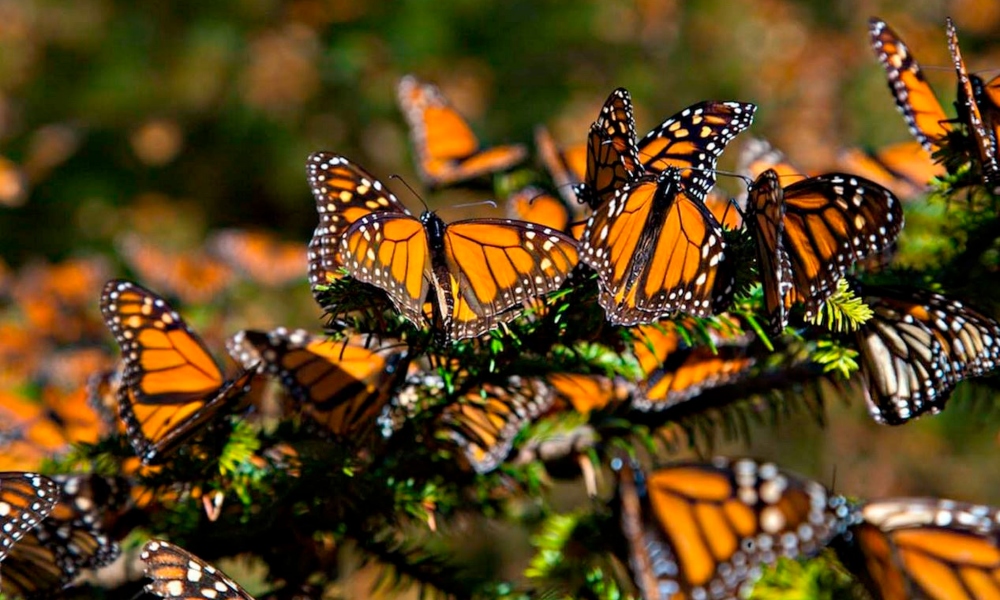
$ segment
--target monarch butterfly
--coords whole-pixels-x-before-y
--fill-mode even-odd
[[[283,286],[303,278],[307,267],[307,249],[301,243],[281,241],[269,233],[262,231],[227,229],[214,233],[208,243],[208,247],[230,267],[258,283],[272,287]]]
[[[428,186],[437,187],[449,185],[507,169],[523,161],[527,154],[526,147],[519,145],[507,145],[483,149],[479,141],[465,120],[454,108],[437,86],[419,80],[410,74],[402,78],[398,85],[398,102],[411,130],[411,139],[416,152],[418,172]]]
[[[680,170],[685,192],[702,203],[715,182],[717,161],[730,141],[751,124],[756,108],[750,103],[706,101],[691,106],[672,116],[636,143],[635,127],[630,97],[626,90],[619,88],[613,92],[605,104],[598,119],[592,126],[588,142],[586,189],[580,196],[595,210],[626,183],[647,172],[658,174],[672,167]]]
[[[232,269],[224,263],[201,251],[181,253],[170,253],[136,235],[126,235],[120,242],[119,246],[121,253],[131,270],[141,279],[156,288],[161,289],[185,302],[198,304],[207,303],[228,288],[235,281]]]
[[[753,460],[716,458],[710,463],[676,463],[644,475],[640,469],[615,458],[613,465],[618,472],[618,506],[623,534],[628,543],[629,561],[634,579],[644,598],[734,598],[746,591],[760,573],[761,566],[773,563],[781,556],[793,558],[818,552],[846,526],[849,514],[840,497],[830,497],[824,486],[781,470],[772,463],[760,463]]]
[[[120,554],[118,544],[108,538],[104,524],[104,516],[119,510],[124,506],[127,496],[127,487],[124,480],[104,478],[96,475],[73,475],[53,477],[59,488],[59,500],[51,514],[14,546],[3,562],[0,589],[6,596],[29,599],[49,597],[74,581],[84,570],[95,569],[110,563]]]
[[[459,446],[468,462],[477,473],[484,474],[496,469],[511,451],[514,439],[523,427],[544,412],[551,405],[553,397],[549,389],[541,380],[512,376],[504,385],[487,383],[469,392],[443,410],[440,419],[441,434]]]
[[[583,230],[584,221],[575,221],[577,213],[568,207],[560,199],[533,186],[528,186],[516,192],[509,197],[506,204],[508,217],[517,220],[538,224],[571,235],[574,239],[578,239]]]
[[[45,459],[51,459],[70,450],[73,443],[96,443],[105,429],[98,417],[88,404],[85,390],[79,389],[67,394],[52,386],[44,386],[41,391],[41,400],[0,391],[0,470],[8,468],[39,468]]]
[[[19,540],[31,531],[51,513],[59,499],[59,488],[52,480],[36,473],[24,472],[1,472],[0,477],[0,506],[3,510],[0,516],[0,562],[6,558]]]
[[[743,223],[739,206],[736,202],[725,195],[714,190],[711,190],[705,199],[705,205],[720,224],[725,230],[736,231],[742,229]]]
[[[555,400],[571,406],[573,410],[584,415],[596,410],[602,410],[607,407],[625,402],[630,396],[631,390],[621,381],[600,375],[571,373],[553,373],[545,376],[545,381],[552,390]]]
[[[644,376],[630,403],[631,408],[642,411],[654,411],[665,410],[696,397],[707,389],[728,384],[738,380],[746,374],[755,364],[754,358],[747,355],[746,345],[753,336],[744,335],[718,345],[715,352],[707,346],[686,346],[673,323],[667,322],[658,324],[639,326],[634,330],[635,336],[632,349]]]
[[[247,390],[253,372],[247,370],[228,382],[202,341],[160,296],[131,282],[111,279],[105,286],[101,299],[101,309],[105,322],[120,346],[124,363],[123,382],[118,391],[119,414],[126,426],[129,441],[144,464],[151,464],[173,450]]]
[[[548,131],[543,125],[535,128],[535,145],[543,165],[549,173],[556,188],[565,200],[572,205],[583,204],[575,191],[576,186],[583,182],[586,176],[588,149],[588,144],[578,144],[563,148],[559,148]]]
[[[803,302],[807,319],[812,318],[826,299],[835,291],[837,282],[857,260],[883,252],[893,244],[903,225],[902,206],[892,193],[878,184],[850,174],[832,173],[809,178],[783,188],[775,171],[767,170],[756,179],[751,188],[748,208],[754,225],[757,253],[764,290],[765,306],[773,331],[781,331],[788,322],[788,311],[795,302]]]
[[[882,20],[873,16],[869,21],[869,33],[871,46],[887,74],[889,86],[898,108],[907,124],[911,133],[928,153],[932,154],[939,149],[943,141],[951,131],[948,118],[935,94],[927,82],[919,65],[907,46],[891,28]]]
[[[575,240],[550,228],[521,221],[497,219],[472,219],[446,224],[433,212],[425,211],[418,220],[393,196],[382,191],[382,185],[365,184],[378,199],[371,205],[388,208],[370,213],[355,221],[342,235],[338,262],[345,265],[354,278],[385,290],[396,308],[406,319],[419,326],[425,321],[423,305],[429,290],[433,290],[442,322],[441,329],[453,340],[476,337],[517,317],[525,301],[557,290],[579,261]]]
[[[145,576],[153,581],[144,588],[146,592],[164,598],[187,600],[254,600],[244,589],[223,573],[207,563],[183,549],[162,540],[153,540],[146,543],[140,554],[140,558],[143,562]]]
[[[964,378],[981,376],[994,369],[1000,359],[1000,323],[957,301],[925,290],[908,291],[880,288],[863,298],[874,314],[856,333],[863,379],[866,385],[869,411],[877,422],[893,425],[901,424],[924,413],[941,412],[955,385]]]
[[[996,103],[996,96],[986,91],[1000,87],[1000,77],[994,79],[987,85],[979,78],[968,73],[959,47],[956,30],[950,17],[947,21],[947,31],[950,51],[957,74],[959,85],[958,104],[960,114],[968,127],[975,145],[985,185],[995,194],[1000,193],[1000,160],[998,142],[1000,131],[1000,107]]]
[[[102,333],[101,323],[92,317],[92,290],[100,286],[109,277],[110,267],[103,258],[86,257],[71,259],[54,264],[46,263],[34,263],[22,268],[11,291],[18,308],[29,328],[23,331],[30,332],[31,346],[37,346],[39,337],[49,338],[63,343],[78,343],[84,340],[98,340]],[[3,342],[8,343],[7,331]],[[30,356],[26,353],[19,356]]]
[[[687,194],[679,169],[670,167],[657,176],[646,176],[625,185],[595,211],[587,223],[581,238],[581,260],[597,271],[600,291],[599,301],[611,323],[623,325],[651,322],[678,311],[704,317],[712,314],[732,290],[732,277],[720,272],[725,247],[721,226],[702,201]]]
[[[839,168],[847,172],[854,173],[880,184],[889,189],[900,199],[912,198],[926,191],[928,182],[933,178],[942,176],[946,172],[943,165],[934,162],[919,143],[911,141],[891,145],[874,151],[867,151],[856,148],[845,150],[838,158]]]
[[[372,427],[400,380],[405,376],[408,353],[404,345],[383,340],[377,348],[369,347],[362,335],[339,341],[335,341],[300,330],[290,331],[280,328],[270,332],[240,331],[227,342],[229,353],[240,361],[246,369],[254,369],[277,378],[293,398],[302,403],[304,411],[336,435],[347,436]]]
[[[876,600],[970,600],[997,596],[1000,592],[1000,508],[932,498],[894,498],[864,503],[858,510],[860,521],[834,545],[840,559],[865,585]]]

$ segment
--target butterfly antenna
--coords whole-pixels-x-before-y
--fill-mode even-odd
[[[412,186],[401,176],[397,174],[391,174],[389,177],[390,180],[394,179],[400,181],[411,193],[421,204],[426,212],[432,212],[429,208],[422,196],[418,194]]]
[[[473,207],[484,205],[488,205],[493,208],[497,208],[497,204],[494,200],[489,199],[473,202],[454,205],[447,208],[454,209]]]

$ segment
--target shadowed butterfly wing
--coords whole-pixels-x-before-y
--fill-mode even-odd
[[[497,468],[511,451],[514,439],[522,428],[543,412],[551,405],[553,397],[547,387],[538,379],[523,379],[516,376],[510,378],[505,385],[485,384],[480,388],[470,392],[454,403],[445,408],[440,418],[441,432],[462,449],[467,460],[477,473],[487,473]]]
[[[253,373],[245,372],[234,381],[226,381],[221,370],[200,338],[189,329],[181,317],[161,298],[152,292],[128,281],[112,280],[105,286],[101,301],[101,308],[105,322],[120,346],[125,367],[122,384],[118,390],[120,418],[125,422],[129,439],[138,456],[147,464],[173,449],[218,413],[220,409],[243,394]]]
[[[399,104],[411,130],[411,137],[417,156],[419,173],[427,185],[434,187],[452,184],[508,169],[522,161],[526,155],[526,149],[519,145],[500,146],[482,149],[479,141],[463,117],[459,114],[436,86],[419,80],[410,74],[400,80],[397,91]]]
[[[598,118],[591,126],[587,146],[587,156],[584,185],[574,188],[578,200],[595,210],[628,182],[642,175],[644,171],[636,144],[636,128],[630,96],[625,88],[617,88],[608,98],[602,108]]]
[[[338,255],[342,239],[351,225],[374,212],[385,211],[409,215],[409,211],[398,200],[382,183],[363,169],[342,156],[324,152],[311,154],[307,161],[308,180],[313,193],[319,218],[319,223],[308,246],[309,279],[314,295],[318,285],[325,285],[339,278],[338,270],[343,266]]]
[[[307,250],[301,243],[282,241],[268,232],[234,229],[227,229],[215,233],[208,244],[216,254],[227,264],[250,279],[260,284],[273,287],[282,286],[301,279],[306,271],[307,259]]]
[[[902,205],[891,192],[876,183],[848,174],[830,173],[794,183],[783,190],[779,197],[784,203],[784,230],[781,240],[787,253],[794,284],[792,289],[793,301],[801,301],[805,307],[806,318],[811,319],[836,287],[838,281],[856,261],[879,254],[889,249],[898,237],[903,225]]]
[[[59,500],[59,486],[50,479],[36,473],[16,472],[0,472],[0,561],[4,560],[18,541],[42,522],[51,512]]]
[[[598,272],[600,291],[599,300],[612,323],[626,325],[649,322],[678,311],[705,317],[713,313],[716,296],[717,277],[724,247],[721,226],[701,201],[690,197],[680,188],[680,171],[670,168],[657,178],[645,177],[623,187],[590,218],[582,236],[581,259]]]
[[[240,331],[227,342],[230,353],[249,369],[255,366],[259,371],[276,377],[292,397],[303,404],[304,411],[337,436],[348,436],[371,428],[399,382],[405,376],[408,353],[405,344],[385,339],[372,348],[362,336],[336,341],[301,330],[290,331],[280,328],[270,332]]]
[[[927,291],[905,291],[881,289],[864,299],[875,315],[863,324],[856,335],[868,397],[869,411],[876,421],[892,425],[901,424],[924,413],[937,413],[942,409],[957,382],[965,378],[981,376],[995,369],[1000,358],[1000,324],[955,300]]]
[[[974,86],[962,57],[954,25],[950,18],[946,20],[949,48],[958,77],[958,94],[959,112],[969,129],[977,150],[978,158],[985,184],[994,193],[1000,192],[1000,157],[998,157],[998,143],[995,131],[987,126],[980,109],[980,102],[983,96],[981,80],[977,80],[978,85]]]
[[[635,467],[620,467],[618,501],[623,533],[628,543],[631,570],[644,598],[735,598],[744,593],[760,573],[761,566],[774,563],[779,557],[797,558],[818,552],[843,529],[847,515],[839,499],[831,498],[823,485],[783,472],[772,463],[759,463],[749,459],[730,460],[718,458],[710,463],[681,463],[655,470],[646,477]]]
[[[449,331],[453,340],[476,337],[518,316],[527,301],[557,290],[575,267],[579,259],[575,240],[555,230],[522,221],[493,219],[478,219],[455,222],[446,226],[443,236],[443,255],[449,281],[443,281],[436,271],[437,287],[452,298],[439,306],[449,306],[451,310]]]
[[[385,290],[396,308],[404,317],[419,327],[424,323],[423,305],[431,283],[431,260],[427,237],[422,222],[409,215],[396,212],[380,212],[364,217],[350,227],[342,237],[338,260],[347,267],[352,277]]]
[[[146,592],[164,598],[187,600],[254,600],[242,587],[217,569],[181,548],[162,540],[152,540],[143,547],[140,557],[144,564],[145,576],[153,581],[144,588]]]
[[[687,194],[700,201],[704,201],[716,180],[717,161],[730,141],[751,125],[756,108],[754,104],[746,103],[707,101],[690,106],[667,120],[637,143],[639,157],[648,172],[659,173],[671,167],[680,169],[683,185]]]
[[[783,191],[776,171],[769,169],[759,175],[752,185],[749,195],[748,206],[756,244],[757,255],[764,296],[766,314],[773,333],[778,333],[787,325],[788,313],[793,301],[791,264],[784,244],[785,204],[782,199]]]
[[[1000,597],[1000,508],[932,498],[892,498],[865,503],[859,511],[859,523],[853,526],[845,540],[834,545],[841,560],[865,585],[876,600],[907,600],[916,598],[931,600],[969,600]]]
[[[885,22],[877,18],[870,18],[869,23],[870,44],[887,74],[889,86],[899,110],[902,114],[912,134],[929,153],[934,153],[951,130],[944,109],[926,80],[920,67],[906,45]]]

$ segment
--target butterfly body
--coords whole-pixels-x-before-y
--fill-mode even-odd
[[[721,226],[703,203],[687,195],[682,183],[679,169],[668,168],[657,176],[645,176],[622,187],[591,216],[582,235],[581,259],[597,271],[600,289],[599,300],[612,323],[627,325],[653,321],[678,311],[704,316],[712,314],[716,293],[717,276],[724,249]]]

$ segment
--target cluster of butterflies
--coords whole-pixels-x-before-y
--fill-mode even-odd
[[[508,202],[509,218],[445,222],[429,209],[416,217],[373,175],[343,156],[322,151],[309,157],[306,170],[320,220],[308,249],[245,232],[221,232],[205,253],[178,258],[129,235],[119,245],[133,271],[171,296],[202,303],[229,285],[234,271],[268,285],[281,285],[306,270],[315,298],[329,307],[332,290],[353,280],[381,290],[403,321],[438,333],[447,343],[416,348],[407,334],[395,338],[343,328],[338,340],[301,330],[240,331],[227,340],[228,353],[240,367],[229,373],[163,296],[128,280],[106,282],[100,301],[102,319],[121,349],[121,365],[112,367],[103,355],[81,357],[79,370],[95,374],[87,391],[39,406],[4,397],[0,409],[10,414],[2,441],[3,465],[34,464],[73,441],[93,441],[114,430],[128,438],[141,467],[165,462],[227,415],[259,401],[263,377],[280,381],[280,418],[304,418],[339,441],[390,435],[426,404],[413,400],[438,395],[431,439],[453,445],[473,470],[487,474],[509,458],[519,432],[530,422],[567,411],[666,416],[712,390],[739,386],[763,360],[756,335],[727,311],[738,291],[730,231],[752,236],[770,333],[779,334],[799,315],[812,320],[853,268],[882,260],[902,231],[901,180],[923,190],[934,164],[907,171],[891,165],[895,150],[867,156],[878,176],[868,179],[844,171],[807,176],[762,141],[749,147],[741,161],[752,179],[743,208],[715,190],[717,162],[730,141],[750,126],[757,107],[748,103],[706,101],[687,107],[638,139],[629,92],[617,88],[607,99],[581,147],[560,148],[543,127],[535,132],[539,153],[552,178],[555,194],[533,187],[517,191]],[[622,463],[617,504],[636,582],[646,597],[730,598],[776,557],[811,554],[833,543],[880,598],[978,598],[980,588],[1000,592],[997,511],[942,501],[900,499],[853,505],[775,467],[743,460],[671,466],[648,474]],[[931,291],[857,287],[874,315],[853,334],[872,416],[891,425],[940,410],[959,380],[991,373],[1000,359],[1000,322],[968,306]],[[119,480],[0,475],[0,506],[16,517],[0,536],[0,589],[13,595],[42,596],[116,557],[118,548],[108,536],[118,504],[140,504],[136,490]],[[633,379],[586,373],[507,374],[491,381],[474,381],[459,367],[447,383],[435,367],[448,363],[450,342],[479,338],[530,311],[545,314],[544,298],[566,286],[585,290],[590,284],[604,316],[629,342],[621,351],[639,367]],[[484,147],[437,87],[408,75],[399,83],[398,98],[413,135],[419,174],[431,188],[459,184],[514,167],[528,155],[524,146]],[[872,20],[872,43],[887,67],[892,89],[920,144],[932,152],[956,138],[905,45],[882,21]],[[35,286],[17,284],[33,329],[59,341],[100,338],[83,317],[79,331],[67,331],[65,315],[84,311],[81,290],[93,290],[108,272],[89,263]],[[203,561],[166,542],[152,542],[143,550],[153,594],[188,598],[250,598],[244,590]],[[950,22],[948,32],[962,88],[960,117],[981,151],[973,156],[990,191],[996,190],[996,90],[966,72]],[[687,320],[707,317],[730,326],[710,330],[711,344],[692,343],[685,333]],[[21,358],[0,363],[5,370],[30,363],[32,339],[5,335],[4,345]],[[916,564],[956,577],[948,589],[936,587]],[[107,418],[95,420],[87,402]]]

